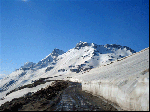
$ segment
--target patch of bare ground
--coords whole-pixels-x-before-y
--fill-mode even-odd
[[[27,93],[29,94],[22,97],[13,99],[12,101],[8,102],[5,103],[0,106],[0,111],[8,111],[6,110],[13,111],[41,111],[39,110],[43,111],[47,109],[48,108],[49,108],[57,103],[57,101],[59,101],[60,96],[63,89],[64,89],[68,86],[68,82],[66,81],[57,81],[53,82],[52,86],[49,86],[46,88],[45,89],[43,88],[35,93]]]

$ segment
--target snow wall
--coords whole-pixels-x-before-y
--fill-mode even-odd
[[[138,81],[128,84],[127,82],[126,86],[129,87],[124,90],[120,87],[116,85],[114,85],[108,82],[109,83],[93,82],[82,82],[82,90],[85,91],[92,93],[92,94],[97,96],[101,96],[109,101],[110,101],[117,104],[117,105],[121,107],[121,109],[131,111],[148,111],[149,109],[149,81],[137,82]]]

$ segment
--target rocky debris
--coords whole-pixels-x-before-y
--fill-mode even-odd
[[[86,63],[90,63],[87,61],[83,62]]]
[[[82,70],[78,68],[79,69],[70,69],[71,72],[75,72],[78,73]]]
[[[55,67],[47,67],[45,71],[45,72],[49,71]]]
[[[70,65],[69,68],[72,68],[74,66]]]
[[[55,65],[57,64],[53,62],[50,64]]]
[[[44,80],[42,79],[40,79],[34,82],[34,83],[22,86],[10,91],[11,92],[6,93],[6,96],[12,93],[13,92],[26,88],[31,88],[37,86],[37,85],[47,83],[42,81]]]
[[[71,77],[66,77],[69,78],[73,78]]]
[[[91,70],[91,68],[84,68],[83,71]]]
[[[66,70],[64,69],[59,69],[58,72],[64,72]]]
[[[12,101],[8,102],[5,103],[0,106],[0,111],[8,111],[6,110],[13,111],[25,111],[23,110],[29,111],[34,110],[32,111],[42,110],[42,111],[46,109],[47,108],[49,108],[55,104],[60,97],[59,97],[62,90],[66,88],[68,86],[68,82],[66,81],[56,81],[52,83],[52,86],[48,86],[47,88],[43,88],[35,93],[29,93],[25,95],[22,97],[13,99]]]
[[[78,73],[83,71],[81,70],[85,71],[90,70],[95,67],[87,65],[90,67],[86,67],[85,68],[86,64],[79,64],[81,65],[76,65],[76,68],[72,69],[70,69],[71,72],[75,72]],[[87,61],[84,62],[89,63]]]
[[[109,61],[113,61],[113,59],[108,59]]]
[[[32,84],[29,84],[22,86],[10,91],[11,92],[6,93],[6,96],[13,92],[26,88],[32,88],[37,86],[38,85],[47,83],[46,82],[53,81],[55,80],[47,80],[45,81],[45,79],[52,78],[54,77],[48,77],[46,78],[41,78],[38,80],[32,81]]]

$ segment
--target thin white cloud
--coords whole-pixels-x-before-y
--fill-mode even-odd
[[[27,2],[29,0],[23,0],[21,1]]]

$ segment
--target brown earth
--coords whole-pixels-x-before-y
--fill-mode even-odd
[[[56,97],[58,97],[59,98],[62,91],[64,89],[68,86],[68,82],[66,81],[57,81],[53,82],[52,86],[50,86],[45,89],[43,89],[43,88],[35,93],[29,93],[26,95],[22,97],[13,99],[12,101],[8,102],[5,103],[0,106],[0,111],[5,111],[9,110],[12,111],[16,111],[21,110],[19,111],[26,110],[31,110],[36,111],[41,110],[41,111],[50,106],[54,104],[56,102],[52,102],[55,101]]]

